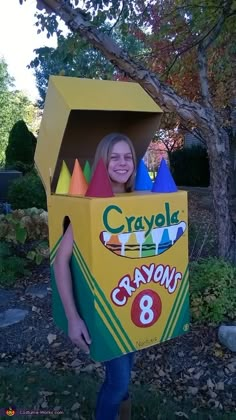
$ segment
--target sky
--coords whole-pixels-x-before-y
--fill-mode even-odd
[[[27,66],[34,57],[34,49],[45,46],[56,47],[57,44],[56,35],[48,39],[45,31],[41,34],[37,34],[37,28],[34,24],[36,21],[34,14],[36,10],[36,0],[28,0],[21,5],[19,4],[19,0],[0,0],[0,57],[4,58],[8,65],[8,72],[15,80],[15,85],[16,89],[24,91],[27,96],[33,100],[37,99],[38,95],[37,89],[35,85],[35,81],[32,70],[27,68]]]

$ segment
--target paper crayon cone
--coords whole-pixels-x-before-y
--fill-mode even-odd
[[[169,193],[176,192],[178,191],[177,187],[166,162],[165,159],[162,159],[155,181],[152,188],[152,192],[163,193]]]
[[[86,180],[80,165],[77,158],[76,158],[73,171],[70,184],[69,190],[69,194],[74,195],[85,195],[86,192],[88,187]]]
[[[89,183],[91,180],[91,169],[90,165],[88,161],[86,161],[85,164],[83,171],[84,176],[88,184],[89,184]]]
[[[146,190],[151,191],[153,184],[148,172],[147,168],[145,164],[142,159],[141,159],[138,165],[137,170],[136,178],[135,183],[135,190],[138,191],[142,191]]]
[[[61,169],[57,185],[56,190],[56,194],[68,194],[69,189],[70,185],[71,177],[69,170],[66,164],[63,160]]]
[[[100,159],[95,170],[85,196],[92,197],[113,197],[114,195],[112,189],[112,187],[108,173],[104,163],[102,159]]]

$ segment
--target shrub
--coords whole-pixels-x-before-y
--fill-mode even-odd
[[[7,214],[9,215],[0,215],[0,239],[15,244],[19,243],[23,244],[25,241],[27,237],[27,231],[25,227],[21,222],[19,219],[15,218],[12,214]]]
[[[11,164],[6,164],[5,168],[9,170],[15,170],[19,171],[24,175],[30,172],[34,169],[34,163],[26,164],[20,161],[15,161],[14,163],[10,165]]]
[[[23,209],[30,208],[34,207],[39,208],[46,210],[47,207],[46,202],[46,196],[44,188],[41,180],[38,175],[34,173],[30,173],[12,182],[9,188],[8,193],[8,201],[11,205],[13,209]]]
[[[212,258],[207,259],[191,263],[190,268],[190,292],[191,310],[193,321],[200,322],[220,323],[224,320],[236,318],[236,267],[220,259]]]
[[[27,169],[31,171],[34,161],[34,154],[36,146],[36,139],[34,135],[28,130],[27,126],[22,119],[14,124],[9,136],[9,139],[5,154],[6,158],[6,167],[13,167],[16,169],[23,170],[24,173]]]
[[[48,216],[47,212],[41,209],[33,208],[22,210],[16,210],[12,212],[12,217],[19,220],[22,226],[26,229],[27,233],[27,238],[31,240],[44,240],[48,239]]]
[[[26,240],[31,241],[42,241],[48,239],[48,216],[47,212],[41,209],[34,208],[25,209],[13,210],[10,214],[4,215],[5,214],[0,215],[0,239],[12,242],[15,244],[20,243],[24,243]]]
[[[30,259],[31,265],[35,262],[38,266],[44,259],[49,257],[48,235],[47,212],[36,208],[31,209],[23,210],[14,210],[11,214],[3,215],[5,214],[0,215],[0,285],[7,286],[12,286],[19,277],[20,277],[31,273],[26,269]],[[25,243],[27,239],[29,243]]]
[[[177,185],[192,186],[200,186],[204,187],[209,186],[209,164],[207,152],[204,148],[198,146],[194,146],[190,148],[184,148],[173,152],[169,155],[171,170],[175,181]]]
[[[26,268],[28,263],[26,259],[18,256],[12,255],[13,251],[10,245],[5,242],[1,242],[0,245],[0,285],[5,287],[6,286],[10,286],[14,285],[18,277],[19,277],[31,274]]]

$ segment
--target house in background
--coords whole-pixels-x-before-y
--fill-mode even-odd
[[[206,143],[197,133],[193,131],[194,132],[186,132],[184,135],[184,139],[183,146],[184,148],[199,147],[206,148]]]
[[[163,157],[167,162],[169,162],[168,155],[168,151],[167,153],[166,146],[161,142],[163,141],[157,141],[155,142],[151,142],[143,158],[145,164],[148,169],[151,178],[154,180],[156,176],[158,168]]]
[[[155,135],[153,139],[149,145],[147,150],[143,158],[144,162],[148,169],[150,175],[152,179],[154,179],[161,161],[163,157],[169,166],[169,154],[176,150],[177,150],[183,147],[183,133],[177,125],[174,129],[160,129]]]

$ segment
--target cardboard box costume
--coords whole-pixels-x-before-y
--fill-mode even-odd
[[[103,81],[54,76],[50,78],[49,84],[36,152],[36,164],[46,189],[48,206],[52,275],[53,303],[53,317],[59,327],[67,332],[67,321],[54,278],[53,265],[58,247],[62,238],[64,217],[68,216],[73,227],[74,243],[71,265],[75,301],[79,312],[85,321],[92,339],[91,356],[96,361],[108,360],[129,352],[142,349],[185,333],[189,327],[187,208],[187,192],[158,193],[149,191],[139,191],[107,197],[93,197],[56,194],[59,176],[63,160],[69,167],[71,172],[77,157],[81,166],[87,161],[93,159],[97,145],[103,136],[112,132],[122,132],[132,139],[139,160],[142,157],[158,126],[161,110],[139,85],[134,83]],[[161,181],[165,182],[165,169]]]

